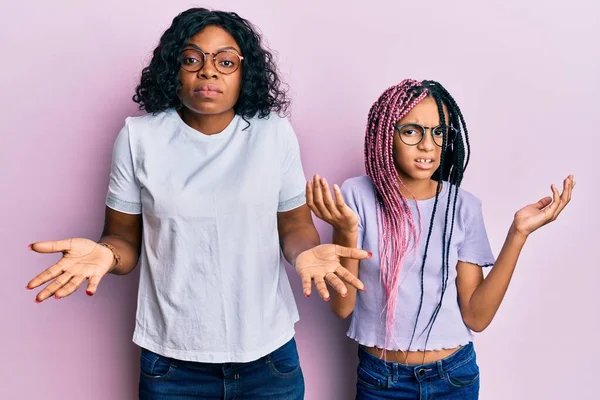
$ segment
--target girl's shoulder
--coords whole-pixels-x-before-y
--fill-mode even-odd
[[[471,208],[473,206],[480,207],[481,205],[481,200],[477,196],[461,187],[458,187],[458,196],[457,202]],[[451,185],[453,191],[456,190],[456,186]],[[447,184],[450,186],[450,184],[446,183]]]
[[[341,190],[344,195],[352,195],[355,199],[364,198],[374,198],[375,193],[375,189],[370,177],[366,175],[362,175],[349,178],[344,181],[341,186]]]

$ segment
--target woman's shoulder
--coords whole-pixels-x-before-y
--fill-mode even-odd
[[[142,115],[130,116],[125,119],[125,125],[129,130],[130,132],[140,131],[147,132],[153,129],[164,129],[164,123],[174,123],[173,113],[177,112],[173,109],[168,109],[157,113],[147,113]]]
[[[287,128],[291,126],[288,116],[279,114],[275,112],[272,112],[265,116],[259,116],[258,114],[252,117],[238,116],[243,120],[249,123],[251,127],[265,129],[272,129],[276,131],[283,128]]]

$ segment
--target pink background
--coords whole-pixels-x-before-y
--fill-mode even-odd
[[[259,26],[277,54],[294,101],[292,121],[300,140],[307,177],[317,172],[336,182],[363,172],[363,133],[369,106],[384,89],[406,77],[440,80],[460,103],[472,135],[473,157],[463,186],[483,199],[487,225],[494,250],[498,252],[515,210],[549,193],[549,185],[574,172],[578,183],[572,203],[559,220],[531,237],[505,300],[492,326],[475,338],[482,375],[481,399],[597,399],[599,336],[600,266],[594,248],[599,244],[598,194],[598,134],[600,125],[599,4],[596,0],[548,1],[522,0],[442,2],[406,1],[218,1],[211,6],[236,11]],[[174,16],[191,5],[186,1],[110,0],[98,1],[4,1],[0,7],[1,68],[0,219],[3,289],[0,293],[0,399],[135,399],[139,350],[130,342],[134,320],[137,275],[105,278],[96,297],[88,298],[82,290],[68,299],[36,305],[24,284],[58,257],[36,255],[25,250],[31,241],[77,236],[97,238],[101,230],[112,143],[126,116],[137,112],[130,99],[143,64]],[[291,274],[302,318],[296,330],[309,400],[351,399],[354,393],[356,348],[344,335],[347,321],[338,321],[319,298],[303,299],[298,279]],[[323,238],[329,240],[329,230],[319,223]]]

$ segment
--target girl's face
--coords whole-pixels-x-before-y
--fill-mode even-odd
[[[395,127],[394,132],[394,161],[401,180],[405,183],[426,180],[430,180],[434,172],[439,168],[442,148],[435,142],[441,143],[441,127],[438,131],[430,129],[440,126],[439,110],[433,97],[427,96],[413,108],[403,118],[396,122],[396,126],[407,124],[418,124],[425,128],[422,140],[416,144],[421,137],[421,132],[418,127],[405,126],[400,133]],[[446,125],[448,125],[448,111],[444,104],[444,114],[446,118]],[[432,133],[436,138],[432,138]]]
[[[232,36],[221,27],[212,25],[206,27],[190,38],[181,56],[182,67],[179,72],[179,79],[182,86],[178,95],[186,108],[198,114],[212,115],[233,112],[233,108],[239,97],[241,86],[242,69],[241,50]],[[202,52],[206,54],[206,59],[204,63]],[[216,54],[218,54],[217,59],[213,62]],[[198,69],[195,73],[189,71]]]

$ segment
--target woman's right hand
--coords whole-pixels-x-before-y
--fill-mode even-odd
[[[327,180],[314,174],[313,181],[307,182],[306,189],[306,196],[307,204],[311,210],[317,217],[333,226],[335,228],[344,232],[357,231],[359,219],[352,209],[345,204],[340,188],[335,183],[333,189],[335,200],[333,198]]]
[[[30,245],[30,249],[38,253],[53,253],[62,252],[63,256],[59,261],[38,275],[27,284],[27,289],[34,289],[48,282],[52,281],[48,286],[38,293],[36,297],[36,302],[41,302],[54,295],[57,298],[63,298],[75,292],[85,281],[89,280],[86,292],[90,296],[95,293],[101,280],[116,264],[116,260],[111,250],[91,240],[83,238],[72,238],[63,240],[38,242]]]

